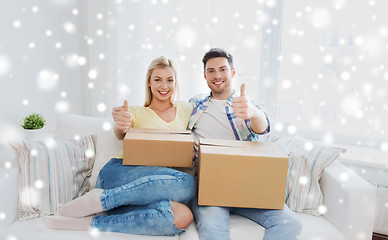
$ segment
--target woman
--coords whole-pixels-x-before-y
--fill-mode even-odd
[[[191,175],[171,168],[146,166],[122,166],[122,151],[118,157],[111,159],[101,170],[97,179],[96,188],[83,196],[68,203],[57,212],[58,216],[45,218],[45,225],[50,228],[80,230],[86,230],[90,228],[96,228],[101,231],[108,231],[150,235],[176,235],[189,226],[193,219],[191,211],[184,203],[188,202],[195,194],[195,181]],[[148,69],[146,79],[146,99],[144,107],[136,106],[129,107],[126,100],[123,106],[114,108],[112,114],[116,123],[114,131],[118,139],[123,139],[128,128],[146,128],[183,130],[187,128],[192,109],[189,104],[181,103],[174,103],[177,91],[176,72],[174,65],[171,60],[164,57],[159,57],[152,61]],[[90,215],[106,211],[107,216],[90,217]]]

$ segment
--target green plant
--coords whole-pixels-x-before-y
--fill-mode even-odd
[[[46,121],[45,117],[40,114],[34,113],[32,113],[24,118],[21,122],[20,126],[25,129],[41,129],[45,125]]]

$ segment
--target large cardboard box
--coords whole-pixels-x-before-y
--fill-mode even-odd
[[[207,139],[200,139],[199,162],[199,177],[198,204],[201,205],[254,208],[275,209],[283,209],[285,201],[285,197],[289,157],[274,143],[262,142],[252,142],[221,140]]]
[[[124,139],[123,154],[123,164],[128,165],[163,166],[170,167],[192,167],[192,162],[194,145],[194,141],[190,131],[186,130],[182,131],[162,130],[154,129],[129,129]]]

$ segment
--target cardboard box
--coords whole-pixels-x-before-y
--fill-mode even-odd
[[[199,179],[198,204],[201,205],[254,208],[275,209],[283,209],[285,201],[285,197],[289,157],[275,143],[234,141],[224,140],[200,139],[199,162]]]
[[[123,165],[137,165],[154,166],[177,167],[192,167],[192,163],[194,142],[193,138],[189,130],[180,131],[149,129],[129,129],[124,139],[123,150]]]

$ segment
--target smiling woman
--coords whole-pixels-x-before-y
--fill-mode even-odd
[[[49,228],[75,230],[87,230],[91,228],[96,228],[101,231],[108,231],[146,235],[176,235],[188,227],[194,219],[190,209],[185,205],[194,196],[196,187],[194,177],[182,171],[191,172],[189,168],[177,170],[165,167],[123,165],[123,150],[117,156],[108,161],[100,171],[96,183],[96,188],[84,195],[64,205],[58,212],[58,216],[44,218],[45,225]],[[175,104],[174,98],[176,91],[176,72],[172,60],[162,56],[153,60],[149,66],[146,77],[146,90],[148,97],[143,107],[137,106],[129,106],[125,99],[123,106],[115,107],[112,112],[116,124],[114,130],[117,138],[122,141],[129,128],[136,128],[174,130],[186,130],[190,117],[192,109],[191,105],[182,102]],[[91,214],[105,212],[107,216],[90,217]]]

